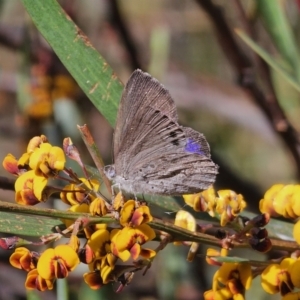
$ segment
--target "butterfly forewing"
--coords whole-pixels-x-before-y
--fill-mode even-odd
[[[139,129],[133,126],[137,123],[135,119],[138,114],[143,114],[145,107],[150,106],[160,111],[164,111],[167,116],[177,122],[178,119],[175,105],[168,91],[155,79],[148,74],[143,72],[140,70],[136,70],[132,74],[125,87],[122,95],[119,107],[116,126],[114,134],[114,158],[116,159],[120,151],[127,151],[127,143],[133,142],[135,131]]]

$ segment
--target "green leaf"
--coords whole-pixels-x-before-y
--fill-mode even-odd
[[[276,71],[280,73],[287,81],[290,84],[298,91],[300,92],[300,85],[298,81],[277,62],[274,58],[256,43],[248,36],[242,31],[237,29],[235,31],[244,42],[254,51],[264,60]]]
[[[84,34],[64,11],[55,0],[22,0],[27,11],[40,32],[48,42],[57,55],[85,93],[101,113],[102,113],[113,127],[115,123],[117,110],[120,97],[123,87],[111,68],[108,64],[92,45],[88,39]]]
[[[227,256],[211,256],[211,259],[217,262],[222,263],[237,263],[241,264],[245,263],[249,263],[253,266],[255,265],[260,267],[264,266],[264,267],[268,266],[269,263],[265,261],[259,261],[251,259],[241,257],[231,256],[233,257]]]
[[[34,237],[39,237],[55,232],[55,226],[63,226],[63,224],[60,220],[37,216],[18,214],[14,214],[10,212],[4,212],[0,211],[0,233],[6,233],[19,236],[24,235]]]
[[[57,231],[55,227],[59,225],[60,229],[66,228],[61,219],[74,220],[74,221],[81,217],[86,216],[91,224],[100,223],[112,223],[115,221],[110,217],[93,217],[88,214],[76,213],[69,211],[64,211],[52,209],[48,209],[29,206],[26,206],[0,201],[0,232],[19,235],[23,235],[35,237],[39,237]]]
[[[260,0],[256,0],[257,8],[259,13],[261,17],[264,21],[264,25],[270,34],[274,43],[282,56],[293,70],[293,72],[298,81],[300,81],[300,59],[298,50],[298,46],[296,42],[288,19],[287,18],[285,13],[284,2],[278,1]]]
[[[221,256],[213,256],[211,257],[214,261],[222,263],[248,263],[250,260],[246,258],[239,257]]]

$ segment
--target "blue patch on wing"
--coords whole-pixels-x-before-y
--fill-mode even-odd
[[[205,154],[201,151],[201,144],[197,143],[196,141],[191,138],[188,138],[187,141],[185,148],[186,151],[192,153],[203,155]]]

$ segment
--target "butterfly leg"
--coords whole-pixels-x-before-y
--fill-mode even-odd
[[[119,189],[117,190],[121,192],[121,187],[119,183],[115,183],[111,185],[111,191],[113,200],[116,195],[115,192],[115,188]]]

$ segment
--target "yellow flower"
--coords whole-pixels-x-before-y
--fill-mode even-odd
[[[272,216],[274,217],[278,217],[279,216],[277,212],[276,214],[273,204],[274,199],[278,193],[284,186],[283,184],[274,184],[269,190],[268,189],[264,195],[264,198],[260,200],[259,207],[260,211],[263,213],[268,213]]]
[[[287,258],[282,260],[280,264],[271,264],[262,272],[261,277],[261,284],[263,288],[266,292],[270,294],[274,294],[280,292],[283,294],[285,294],[293,290],[294,287],[290,275],[290,271],[292,267],[296,260],[292,258]]]
[[[193,232],[197,231],[196,230],[197,224],[195,219],[193,216],[193,215],[186,211],[180,210],[176,213],[176,215],[174,225],[175,225]]]
[[[151,222],[153,218],[150,213],[149,207],[145,205],[141,205],[140,207],[136,208],[136,202],[133,200],[128,200],[124,205],[121,210],[120,215],[120,224],[123,226],[138,226],[144,223]]]
[[[52,290],[53,288],[54,279],[49,280],[41,277],[38,272],[37,269],[32,269],[27,275],[27,277],[25,283],[25,288],[29,290],[37,289],[37,290],[41,291]]]
[[[43,252],[38,262],[37,266],[38,274],[44,279],[49,280],[57,278],[64,278],[68,276],[69,272],[73,271],[77,266],[80,262],[77,253],[73,249],[73,248],[68,245],[59,245],[55,248],[49,248]]]
[[[109,264],[105,264],[101,266],[100,273],[101,276],[104,284],[106,284],[111,281],[111,276],[110,276],[113,270],[113,269]]]
[[[47,142],[48,141],[46,136],[44,135],[40,135],[42,136],[36,136],[30,139],[30,140],[27,147],[27,153],[31,153],[34,152],[35,149],[40,147],[40,145]]]
[[[99,229],[101,230],[98,230],[93,233],[88,241],[88,244],[89,246],[93,251],[96,258],[101,258],[105,256],[106,254],[110,252],[110,237],[111,239],[110,233],[108,230],[104,229]]]
[[[3,161],[3,165],[4,169],[11,173],[15,175],[19,175],[23,173],[29,169],[29,161],[30,157],[34,150],[40,146],[40,144],[41,144],[47,141],[47,138],[43,135],[34,137],[29,141],[26,153],[22,154],[21,158],[18,160],[11,154],[9,154],[5,157]]]
[[[64,99],[74,99],[76,93],[78,89],[78,87],[76,83],[73,79],[72,77],[64,75],[56,75],[53,79],[53,89],[51,95],[52,99],[58,100],[63,98]]]
[[[23,153],[21,157],[19,158],[18,162],[18,166],[19,168],[30,169],[29,166],[29,161],[31,153]]]
[[[280,215],[286,218],[296,218],[300,216],[300,204],[298,200],[300,196],[300,185],[291,185],[275,184],[265,193],[264,198],[260,202],[260,209],[262,212],[266,212],[275,217],[280,216]]]
[[[153,219],[152,215],[151,215],[149,207],[146,205],[141,205],[140,207],[136,208],[131,218],[130,222],[132,226],[138,226],[145,223],[151,222]]]
[[[79,250],[79,255],[80,261],[84,263],[85,264],[91,264],[94,260],[95,258],[94,253],[90,246],[87,244],[86,243],[85,247]]]
[[[31,169],[35,170],[36,174],[40,176],[51,177],[56,176],[57,172],[63,170],[66,162],[65,156],[63,151],[61,148],[53,146],[48,143],[44,143],[40,145],[40,147],[35,149],[31,156],[30,155],[29,165]]]
[[[88,284],[91,289],[95,290],[99,289],[104,285],[102,277],[100,275],[100,271],[98,270],[96,271],[94,271],[86,273],[83,275],[84,281]]]
[[[37,84],[31,88],[32,95],[33,101],[26,106],[26,110],[25,111],[31,118],[35,119],[48,118],[52,115],[53,111],[53,109],[51,99],[48,88],[39,84]]]
[[[124,200],[125,202],[122,192],[118,192],[118,194],[114,197],[113,202],[113,208],[115,211],[119,211],[124,205]]]
[[[16,158],[11,154],[7,154],[5,158],[4,159],[2,164],[4,169],[10,173],[14,175],[20,175],[22,173],[22,169],[19,169],[18,162]]]
[[[300,288],[300,260],[299,258],[295,261],[291,261],[291,263],[288,268],[289,274],[290,274],[290,278],[293,284],[296,288]]]
[[[206,262],[211,265],[220,266],[222,265],[222,263],[217,261],[214,257],[224,256],[225,258],[228,254],[228,249],[224,248],[221,249],[221,251],[215,250],[217,249],[209,248],[208,247],[206,254]]]
[[[294,213],[293,209],[294,195],[297,194],[297,197],[300,193],[300,185],[286,185],[280,190],[274,198],[273,201],[273,206],[276,213],[286,218],[295,218],[298,216]]]
[[[69,184],[71,185],[67,185],[62,189],[64,190],[60,193],[60,197],[63,202],[71,206],[83,203],[86,198],[86,191],[82,188],[75,184]]]
[[[218,191],[218,197],[216,200],[217,205],[216,206],[216,212],[221,215],[221,226],[225,226],[228,222],[232,221],[246,206],[246,202],[244,200],[242,195],[241,194],[237,194],[233,191],[229,190],[222,190]]]
[[[195,194],[191,194],[183,195],[183,198],[186,204],[190,206],[196,211],[202,211],[202,212],[206,211],[212,216],[214,216],[215,202],[216,194],[215,196],[215,191],[212,187],[202,192]]]
[[[299,199],[300,195],[300,190],[298,187],[295,192],[292,196],[291,203],[292,201],[292,208],[293,212],[297,217],[300,216],[300,203]]]
[[[20,248],[16,248],[14,253],[12,253],[9,260],[11,265],[16,268],[25,270],[27,272],[36,268],[36,263],[37,259],[35,259],[32,255],[32,254],[27,248],[23,247],[18,247]]]
[[[104,229],[100,229],[93,233],[90,238],[88,242],[88,246],[93,250],[95,258],[97,258],[88,266],[92,272],[96,272],[94,276],[85,274],[89,280],[97,280],[97,287],[99,284],[106,284],[111,280],[110,276],[111,272],[114,268],[117,261],[118,257],[112,253],[112,248],[111,239],[116,234],[116,229],[111,232]],[[98,274],[102,278],[98,282]],[[92,283],[88,283],[89,285]],[[100,271],[100,273],[97,272]]]
[[[32,170],[23,174],[16,180],[15,185],[15,189],[16,193],[15,195],[15,199],[18,204],[27,205],[34,205],[38,203],[43,200],[43,191],[47,184],[47,179],[43,177],[37,176],[36,176],[34,171]]]
[[[155,238],[155,233],[151,227],[146,224],[143,224],[135,228],[125,227],[121,230],[116,230],[114,235],[112,238],[113,249],[112,253],[124,261],[127,261],[131,256],[135,261],[140,255],[146,258],[152,258],[157,254],[154,250],[142,248],[141,245]]]
[[[81,184],[69,184],[64,187],[63,192],[60,193],[60,197],[62,201],[69,205],[74,205],[83,203],[84,201],[89,202],[91,202],[95,198],[91,197],[90,192],[90,191],[85,189],[85,187],[80,185]],[[100,189],[100,185],[99,181],[95,180],[88,180],[84,178],[79,178],[81,181],[86,187],[88,189],[92,190],[96,192]]]
[[[111,253],[107,253],[104,257],[96,259],[93,263],[89,264],[89,268],[91,272],[99,273],[99,274],[101,278],[101,283],[106,284],[112,280],[112,276],[111,275],[115,267],[116,263],[118,259],[115,255]]]
[[[183,228],[188,230],[192,232],[196,232],[197,224],[195,218],[188,212],[181,210],[177,212],[175,219],[175,225]],[[199,247],[199,243],[193,242],[189,242],[185,241],[184,244],[186,245],[190,245],[189,254],[188,252],[187,260],[191,262],[194,258],[197,251]],[[181,242],[176,241],[175,240],[174,245],[180,245],[183,243]]]
[[[227,287],[225,287],[216,291],[214,290],[209,290],[205,292],[203,296],[204,298],[204,300],[227,300],[236,299],[232,297],[234,296],[233,295]]]
[[[215,274],[213,280],[213,290],[218,291],[225,285],[234,296],[234,299],[244,299],[244,295],[245,291],[249,289],[251,285],[252,280],[252,276],[251,265],[247,263],[223,263],[219,270]]]
[[[97,197],[92,202],[89,207],[89,210],[92,215],[102,216],[106,215],[108,211],[106,205],[105,200],[103,198]]]
[[[221,190],[217,192],[218,196],[217,198],[215,192],[214,188],[210,188],[200,193],[188,195],[183,195],[186,204],[194,208],[195,211],[207,211],[213,218],[216,212],[220,217],[221,226],[225,226],[229,222],[236,218],[237,215],[246,207],[246,203],[243,198],[242,194],[237,194],[233,191],[229,190]]]

